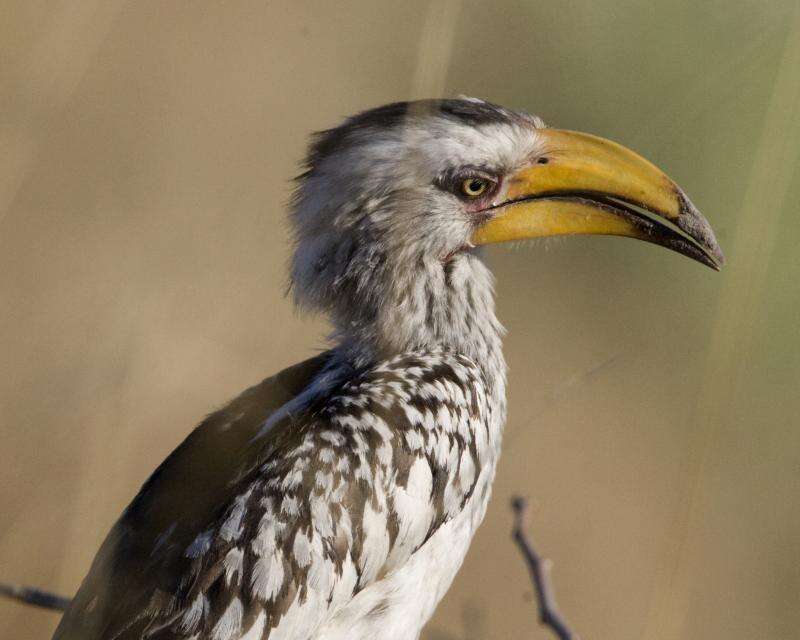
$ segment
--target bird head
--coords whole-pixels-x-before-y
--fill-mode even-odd
[[[482,321],[473,308],[491,304],[491,278],[479,258],[480,245],[548,236],[587,234],[626,236],[662,245],[718,270],[724,259],[710,226],[679,187],[660,170],[631,150],[598,136],[546,127],[539,118],[472,98],[394,103],[356,115],[335,128],[317,134],[310,147],[304,172],[299,178],[292,209],[296,248],[292,264],[292,286],[299,305],[329,311],[339,332],[391,350],[448,342],[448,335],[463,335],[467,323]]]

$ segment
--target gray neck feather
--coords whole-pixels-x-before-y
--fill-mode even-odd
[[[443,349],[460,353],[470,358],[482,368],[488,380],[501,394],[504,390],[506,366],[502,351],[502,338],[504,331],[495,314],[492,275],[475,251],[466,251],[456,255],[446,265],[435,259],[420,259],[416,270],[398,273],[384,264],[375,266],[371,273],[371,283],[343,305],[336,305],[329,310],[335,327],[334,338],[342,355],[351,363],[358,366],[410,351]]]

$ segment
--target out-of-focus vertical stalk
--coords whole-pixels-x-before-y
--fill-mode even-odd
[[[753,165],[742,206],[725,249],[729,262],[723,273],[724,281],[711,334],[702,386],[698,391],[694,422],[696,426],[684,474],[681,507],[674,526],[674,540],[663,567],[669,578],[656,586],[643,638],[650,640],[676,640],[692,635],[687,628],[697,572],[703,571],[704,515],[708,504],[715,452],[726,435],[725,424],[735,419],[738,402],[747,394],[749,386],[744,376],[751,354],[754,323],[760,313],[765,286],[781,217],[800,155],[800,67],[800,8],[795,6],[772,93],[768,101],[762,130],[753,139]]]
[[[417,54],[417,61],[412,81],[411,98],[434,98],[443,97],[448,69],[450,64],[454,38],[461,6],[461,0],[434,0],[429,5],[423,22]]]
[[[18,61],[11,77],[14,82],[13,89],[0,98],[3,119],[0,123],[0,147],[3,151],[0,161],[0,224],[4,219],[37,155],[42,140],[46,138],[52,119],[56,118],[82,79],[122,6],[120,0],[109,2],[89,1],[59,4],[46,13],[47,20],[29,53]]]

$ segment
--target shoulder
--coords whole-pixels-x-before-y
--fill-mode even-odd
[[[156,471],[108,537],[64,622],[57,638],[136,638],[145,631],[155,637],[235,637],[256,625],[266,632],[283,627],[310,629],[365,587],[403,564],[440,526],[461,511],[477,483],[485,408],[485,386],[478,366],[461,355],[443,352],[407,353],[348,374],[310,394],[308,389],[322,379],[330,362],[323,357],[304,367],[290,369],[250,390],[202,424]],[[279,415],[265,431],[265,419]]]

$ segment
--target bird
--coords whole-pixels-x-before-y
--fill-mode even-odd
[[[492,275],[484,259],[485,245],[557,235],[617,235],[661,245],[719,271],[725,260],[710,225],[670,177],[628,148],[595,135],[547,127],[539,117],[478,99],[461,97],[398,102],[363,111],[312,137],[289,207],[294,243],[290,266],[290,293],[300,311],[325,313],[331,324],[330,348],[253,386],[201,422],[149,477],[110,531],[53,636],[54,640],[403,640],[417,638],[457,574],[490,500],[506,416],[506,364],[502,352],[503,327],[496,316]]]

